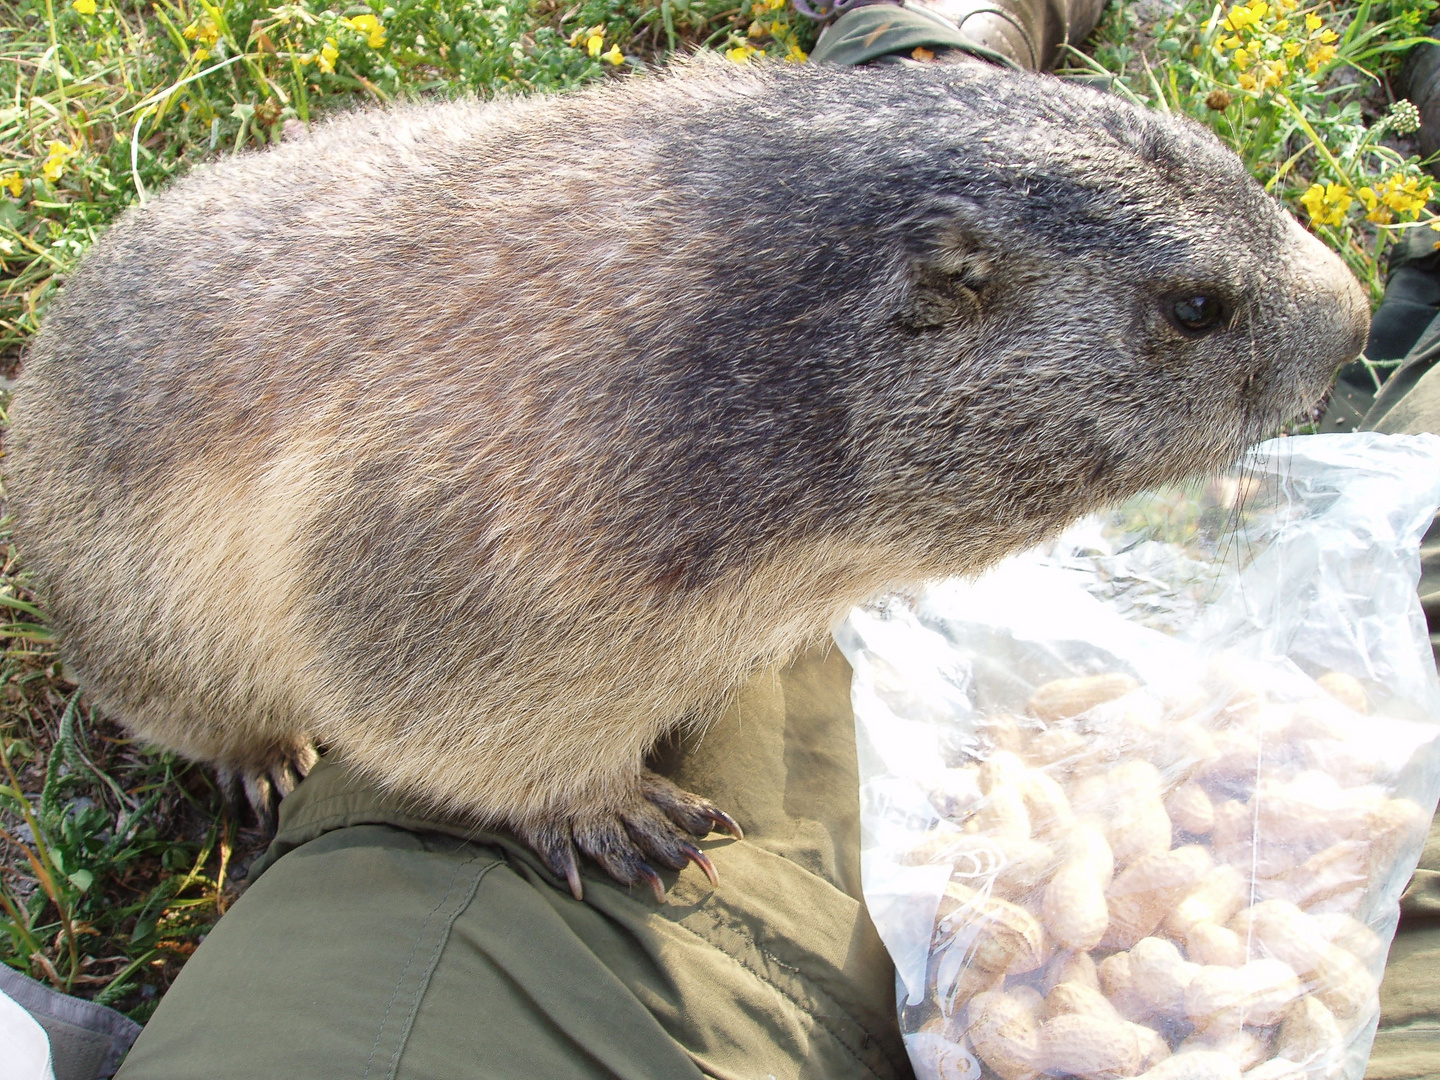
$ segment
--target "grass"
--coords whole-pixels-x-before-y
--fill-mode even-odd
[[[198,162],[272,143],[328,110],[425,96],[562,90],[661,63],[676,49],[715,48],[742,62],[760,52],[802,61],[817,29],[775,0],[391,0],[279,3],[257,0],[0,0],[0,366],[11,375],[57,287],[110,220]],[[263,838],[226,818],[205,771],[137,746],[93,709],[66,679],[19,553],[0,522],[0,960],[66,991],[103,1001],[143,1021],[204,933],[234,899]],[[1134,8],[1117,2],[1075,67],[1114,75],[1117,92],[1209,124],[1240,153],[1258,177],[1347,258],[1378,299],[1385,252],[1403,229],[1429,227],[1431,185],[1405,142],[1409,113],[1392,107],[1388,80],[1403,52],[1418,40],[1437,0],[1368,0],[1303,7],[1295,0],[1251,0],[1229,7],[1182,0],[1160,24],[1140,26]]]

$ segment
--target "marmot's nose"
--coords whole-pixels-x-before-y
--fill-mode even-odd
[[[1301,254],[1297,261],[1302,273],[1301,289],[1307,294],[1299,298],[1301,317],[1313,317],[1323,332],[1308,335],[1317,349],[1312,361],[1328,377],[1341,365],[1355,359],[1364,350],[1370,326],[1370,306],[1367,294],[1348,267],[1334,251],[1291,219],[1300,238]]]

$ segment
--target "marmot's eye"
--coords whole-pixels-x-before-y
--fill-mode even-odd
[[[1205,333],[1221,325],[1226,319],[1225,305],[1215,297],[1203,294],[1181,296],[1170,302],[1168,313],[1171,322],[1184,333],[1191,335]]]

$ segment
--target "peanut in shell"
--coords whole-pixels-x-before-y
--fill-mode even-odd
[[[1072,1076],[1088,1080],[1125,1080],[1138,1074],[1141,1057],[1140,1045],[1131,1025],[1122,1020],[1104,1021],[1088,1015],[1066,1014],[1051,1018],[1040,1027],[1039,1037],[1041,1070],[1051,1076]]]
[[[1076,717],[1101,704],[1125,696],[1138,688],[1138,682],[1132,677],[1116,673],[1055,680],[1038,687],[1029,700],[1026,710],[1048,723]]]
[[[1034,1018],[1025,1006],[1003,992],[988,992],[976,996],[969,1004],[966,1036],[972,1049],[990,1070],[1003,1080],[1035,1080],[1040,1074],[1040,1056],[1039,1030]]]

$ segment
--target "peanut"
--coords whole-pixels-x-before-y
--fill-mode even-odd
[[[1239,1027],[1247,1023],[1265,1025],[1276,1022],[1289,1004],[1304,993],[1299,980],[1289,966],[1277,960],[1266,958],[1248,962],[1240,968],[1202,966],[1190,981],[1185,993],[1186,1012],[1197,1028]]]
[[[940,1018],[928,1022],[906,1040],[909,1052],[930,1065],[928,1075],[935,1080],[973,1080],[977,1071],[975,1060],[963,1044],[963,1032],[958,1039],[952,1038],[949,1026]]]
[[[1250,1028],[1239,1028],[1196,1032],[1181,1043],[1178,1052],[1183,1053],[1194,1051],[1211,1051],[1221,1053],[1234,1062],[1239,1070],[1245,1071],[1271,1056],[1267,1041]]]
[[[1020,1003],[1002,992],[987,992],[976,996],[969,1004],[966,1036],[975,1053],[1002,1080],[1036,1080],[1040,1072],[1039,1030],[1031,1013]]]
[[[995,750],[979,765],[978,780],[981,792],[986,795],[993,795],[997,789],[1006,788],[1023,789],[1030,773],[1029,767],[1018,754],[1007,750]]]
[[[1312,916],[1319,931],[1334,944],[1346,950],[1359,959],[1367,968],[1372,967],[1384,954],[1386,947],[1381,938],[1366,925],[1348,914],[1332,913]]]
[[[1048,842],[1056,842],[1062,839],[1074,825],[1075,817],[1068,798],[1062,786],[1042,770],[1035,769],[1028,772],[1021,790],[1030,819],[1033,835],[1038,839]]]
[[[1255,776],[1257,765],[1262,762],[1261,745],[1255,736],[1243,728],[1233,727],[1214,732],[1215,756],[1197,775],[1203,780],[1220,783],[1243,781]]]
[[[1137,1075],[1141,1058],[1140,1045],[1131,1025],[1121,1020],[1103,1021],[1089,1015],[1065,1014],[1049,1019],[1041,1026],[1039,1039],[1041,1070],[1051,1076],[1072,1076],[1088,1080],[1121,1080]]]
[[[1313,996],[1305,996],[1293,1003],[1286,1011],[1280,1025],[1276,1049],[1279,1056],[1313,1067],[1325,1067],[1337,1063],[1344,1049],[1345,1039],[1336,1018],[1322,1002]]]
[[[1214,807],[1210,798],[1199,784],[1192,781],[1179,786],[1165,801],[1165,807],[1174,826],[1193,836],[1202,836],[1211,832],[1215,818]]]
[[[1044,883],[1056,867],[1056,859],[1051,847],[1037,841],[1027,839],[1009,838],[995,844],[1002,861],[993,880],[994,891],[1000,897],[1010,900],[1018,900]]]
[[[1056,954],[1047,969],[1045,984],[1047,992],[1051,988],[1061,982],[1077,982],[1099,991],[1100,987],[1096,965],[1089,952],[1079,951],[1063,951]]]
[[[1155,930],[1174,904],[1210,870],[1211,862],[1208,850],[1198,845],[1187,846],[1139,858],[1116,878],[1105,895],[1110,913],[1110,923],[1101,942],[1107,947],[1126,949]]]
[[[1179,1020],[1186,1016],[1185,993],[1191,981],[1200,969],[1200,965],[1185,960],[1176,946],[1167,940],[1154,937],[1146,937],[1135,944],[1129,952],[1132,990],[1150,1009],[1155,1015],[1168,1020]]]
[[[1121,804],[1111,818],[1106,833],[1117,863],[1127,865],[1145,856],[1162,854],[1170,850],[1172,839],[1171,822],[1161,798],[1157,797],[1141,798]]]
[[[1047,998],[1033,986],[1023,984],[1006,990],[1007,994],[1014,1000],[1021,1004],[1036,1020],[1037,1024],[1047,1016]]]
[[[1223,1053],[1205,1050],[1195,1050],[1173,1055],[1141,1075],[1141,1080],[1240,1080],[1241,1072],[1238,1066]]]
[[[1137,1040],[1141,1057],[1139,1068],[1143,1071],[1148,1070],[1171,1056],[1172,1051],[1166,1039],[1157,1031],[1143,1024],[1131,1023],[1130,1027]]]
[[[1030,697],[1029,717],[997,716],[980,723],[988,755],[974,765],[944,771],[930,798],[946,819],[903,857],[914,864],[966,861],[966,876],[951,879],[940,905],[933,952],[949,951],[933,969],[935,999],[946,1014],[921,1028],[938,1056],[960,1070],[966,1042],[999,1080],[1036,1080],[1043,1075],[1095,1080],[1291,1080],[1331,1080],[1344,1057],[1348,1035],[1376,1005],[1376,979],[1385,943],[1349,912],[1424,834],[1426,815],[1412,800],[1390,798],[1371,780],[1377,764],[1357,747],[1349,725],[1369,705],[1358,681],[1333,672],[1317,680],[1326,694],[1294,704],[1219,670],[1212,676],[1235,686],[1213,729],[1202,700],[1188,717],[1163,723],[1161,696],[1122,674],[1047,682]],[[971,887],[985,858],[984,891]],[[1114,950],[1097,963],[1089,950]]]
[[[976,726],[979,734],[983,735],[994,750],[1004,750],[1021,753],[1032,740],[1034,721],[1015,717],[1009,714],[1000,713],[976,720]]]
[[[1035,766],[1048,766],[1063,762],[1074,764],[1088,757],[1093,749],[1091,743],[1073,729],[1056,727],[1046,731],[1030,742],[1024,752],[1025,759]]]
[[[1098,827],[1082,822],[1071,832],[1066,860],[1056,872],[1046,887],[1042,901],[1042,920],[1054,940],[1065,949],[1085,951],[1095,947],[1104,935],[1111,918],[1105,896],[1105,889],[1114,868],[1108,845]]]
[[[1302,1065],[1283,1057],[1276,1057],[1258,1065],[1244,1073],[1244,1080],[1309,1080],[1308,1070]]]
[[[1107,957],[1097,965],[1097,974],[1102,990],[1124,1018],[1134,1021],[1143,1020],[1150,1015],[1148,1004],[1141,999],[1134,989],[1132,969],[1129,952],[1119,952]]]
[[[1130,676],[1116,673],[1055,680],[1038,687],[1027,704],[1028,712],[1047,722],[1068,719],[1079,715],[1102,703],[1125,696],[1138,688],[1138,682]]]
[[[1210,922],[1196,922],[1191,925],[1186,939],[1186,950],[1196,963],[1203,965],[1241,967],[1247,959],[1244,944],[1236,933],[1227,927]]]
[[[1212,734],[1198,723],[1183,721],[1165,727],[1156,743],[1151,760],[1159,767],[1164,775],[1183,783],[1204,772],[1218,758],[1219,753]]]
[[[1002,786],[996,788],[986,795],[971,819],[976,829],[983,835],[996,840],[1029,840],[1031,836],[1030,820],[1021,791],[1015,786]]]
[[[942,821],[936,827],[922,834],[909,849],[900,855],[899,862],[904,865],[951,864],[962,850],[974,846],[975,838]]]
[[[1122,1019],[1111,1002],[1098,990],[1077,982],[1063,982],[1056,985],[1044,999],[1046,1018],[1052,1018],[1060,1015],[1073,1014],[1087,1016],[1106,1022],[1118,1022]]]
[[[1345,673],[1333,671],[1322,675],[1316,679],[1317,684],[1333,698],[1354,712],[1365,714],[1369,712],[1368,696],[1362,684],[1355,678]]]
[[[1212,841],[1219,857],[1219,849],[1231,847],[1249,842],[1252,836],[1254,824],[1253,812],[1246,804],[1230,798],[1214,808],[1214,822],[1211,833]]]
[[[1002,899],[981,896],[973,889],[952,880],[947,885],[939,907],[937,934],[942,937],[954,937],[952,947],[966,947],[969,961],[984,970],[997,973],[1018,974],[1034,970],[1042,965],[1045,959],[1044,932],[1040,925],[1025,909]]]
[[[1195,923],[1226,924],[1247,902],[1246,880],[1241,871],[1232,866],[1222,865],[1215,867],[1190,889],[1165,917],[1164,926],[1171,935],[1186,939]]]
[[[1413,801],[1405,798],[1385,799],[1370,808],[1363,826],[1365,836],[1370,839],[1370,878],[1372,887],[1377,887],[1397,860],[1403,848],[1421,845],[1430,823],[1430,816]]]
[[[1266,883],[1266,899],[1273,895],[1289,900],[1303,909],[1337,896],[1362,890],[1368,881],[1370,869],[1370,845],[1364,841],[1347,840],[1329,846],[1281,877]]]

